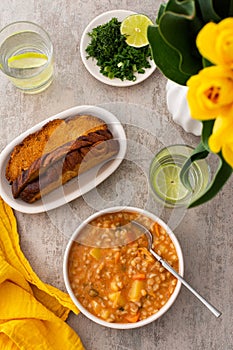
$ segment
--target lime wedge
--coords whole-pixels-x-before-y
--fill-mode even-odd
[[[147,30],[148,26],[153,24],[153,23],[147,16],[140,14],[134,14],[136,15],[131,15],[127,17],[122,21],[120,29],[121,33],[121,34],[126,36],[126,43],[130,46],[137,47],[137,48],[145,46],[149,44],[147,36]]]
[[[155,173],[153,175],[153,186],[155,191],[159,197],[167,201],[174,202],[180,201],[186,197],[188,193],[188,191],[181,182],[179,177],[181,168],[175,164],[168,164],[160,167],[156,169]]]
[[[25,53],[13,56],[8,59],[8,66],[11,68],[22,69],[37,68],[42,66],[46,64],[48,60],[48,57],[44,54],[39,53],[35,52],[28,52],[26,53]]]

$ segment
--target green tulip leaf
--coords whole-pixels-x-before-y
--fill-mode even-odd
[[[214,66],[213,65],[210,61],[203,57],[202,60],[203,65],[204,69],[206,67]]]
[[[195,0],[183,0],[182,2],[178,0],[171,0],[167,3],[166,7],[166,11],[168,11],[183,15],[188,17],[193,18],[195,15]]]
[[[217,16],[221,19],[228,17],[232,17],[233,15],[233,0],[212,0],[214,11]],[[205,3],[209,1],[203,0],[199,0],[197,1]],[[217,23],[220,20],[216,20]]]
[[[202,204],[212,199],[221,189],[230,177],[232,174],[233,170],[231,166],[224,160],[221,153],[218,154],[219,158],[219,165],[214,177],[212,181],[202,196],[190,203],[189,208],[193,208],[194,207]]]
[[[161,4],[159,9],[156,21],[157,25],[158,24],[160,19],[166,8],[166,4]]]
[[[179,70],[186,74],[193,75],[202,69],[202,57],[198,51],[195,43],[196,39],[196,33],[193,32],[190,22],[190,19],[184,16],[175,14],[173,13],[167,12],[162,15],[159,25],[159,28],[162,36],[169,46],[170,45],[173,49],[177,50],[180,56]]]
[[[228,3],[229,1],[229,7],[227,13],[226,11],[226,16],[224,17],[229,17],[227,16],[233,17],[233,0],[229,0]]]
[[[187,80],[192,76],[198,73],[203,67],[207,67],[213,65],[208,60],[202,57],[198,51],[196,44],[196,38],[202,27],[207,23],[211,21],[217,23],[222,19],[228,17],[233,17],[233,0],[168,0],[167,4],[161,4],[156,22],[157,25],[148,27],[147,33],[152,52],[152,56],[157,66],[167,78],[181,85],[186,85]],[[182,183],[191,190],[191,185],[189,181],[189,169],[193,162],[206,158],[211,151],[208,144],[209,138],[212,134],[215,120],[210,120],[206,121],[202,121],[203,125],[201,141],[183,167],[180,175]],[[219,160],[219,165],[214,177],[203,195],[190,203],[189,208],[194,207],[212,199],[219,191],[232,174],[233,169],[224,159],[221,152],[218,154]]]
[[[218,154],[219,158],[219,165],[214,177],[204,193],[198,198],[191,202],[188,208],[191,208],[202,204],[210,200],[219,192],[231,175],[233,171],[232,167],[226,162],[221,153]],[[181,181],[185,187],[191,191],[192,187],[189,180],[189,169],[193,162],[207,157],[209,153],[201,141],[189,158],[185,163],[182,168],[180,173],[180,177]]]
[[[197,0],[198,5],[199,3],[201,13],[203,18],[206,23],[211,21],[215,22],[219,22],[221,19],[221,18],[215,11],[213,4],[213,0]],[[224,2],[226,5],[226,2],[228,1],[221,0],[221,6],[222,8]]]
[[[196,36],[204,24],[202,20],[196,16],[195,0],[186,0],[182,1],[176,0],[171,0],[165,5],[160,6],[159,14],[156,21],[158,25],[156,26],[150,26],[148,29],[148,38],[153,54],[153,58],[157,66],[167,78],[171,79],[179,84],[184,85],[190,76],[197,73],[202,67],[202,58],[196,47]],[[164,56],[169,55],[168,58]]]
[[[202,129],[202,143],[206,150],[208,150],[210,152],[208,141],[210,136],[211,136],[215,120],[210,120],[206,121],[202,121],[203,126]]]
[[[156,21],[158,29],[148,29],[148,39],[153,52],[153,58],[157,66],[166,77],[182,85],[186,82],[189,77],[195,74],[204,67],[212,64],[201,57],[196,46],[196,38],[198,33],[205,24],[210,21],[218,22],[223,18],[233,16],[233,0],[201,0],[170,0],[165,4],[161,4]],[[165,53],[170,54],[169,58],[170,62],[166,58],[167,68],[164,63],[165,59]],[[178,73],[174,74],[176,69]],[[163,49],[164,53],[160,53]],[[168,46],[172,48],[170,50]]]
[[[194,150],[191,155],[186,161],[183,166],[180,173],[180,179],[184,186],[191,191],[192,191],[192,187],[189,180],[189,169],[193,162],[194,162],[198,160],[206,158],[208,156],[209,152],[205,147],[201,141],[199,144]]]
[[[149,26],[147,34],[148,35],[148,39],[151,45],[152,56],[157,66],[166,77],[176,82],[181,85],[186,85],[186,81],[189,79],[190,75],[183,73],[176,68],[179,66],[180,58],[179,53],[166,43],[161,36],[159,30],[159,26],[153,25],[155,26]]]

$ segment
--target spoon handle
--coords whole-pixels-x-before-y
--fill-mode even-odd
[[[155,252],[151,249],[150,251],[153,256],[160,262],[165,269],[166,269],[173,275],[188,289],[207,307],[216,317],[220,317],[221,316],[221,312],[219,311],[212,305],[203,297],[188,283],[184,280],[182,276],[177,273],[174,269]]]

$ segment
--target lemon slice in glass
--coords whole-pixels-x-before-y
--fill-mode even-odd
[[[126,36],[126,43],[130,46],[136,47],[139,48],[148,45],[149,43],[147,36],[147,30],[148,26],[153,24],[153,23],[147,16],[140,14],[134,14],[127,17],[122,21],[120,29],[121,33],[121,34]]]
[[[155,191],[159,197],[167,201],[171,202],[175,202],[183,200],[189,193],[187,189],[183,185],[180,180],[180,172],[181,168],[175,164],[167,164],[159,167],[153,175],[153,184]]]
[[[44,54],[43,54],[36,52],[27,52],[25,53],[13,56],[8,59],[8,66],[11,68],[20,69],[24,69],[37,68],[42,66],[46,64],[48,60],[48,57]]]

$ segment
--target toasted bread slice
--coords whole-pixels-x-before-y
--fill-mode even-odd
[[[12,193],[14,198],[20,198],[27,202],[32,203],[46,194],[94,166],[104,161],[108,160],[119,151],[119,145],[118,141],[113,139],[113,135],[104,121],[96,117],[88,115],[79,115],[63,119],[56,119],[49,122],[36,132],[28,136],[18,145],[14,149],[11,155],[6,168],[6,176],[12,187]]]
[[[46,172],[34,180],[26,184],[26,185],[19,194],[19,196],[24,202],[32,203],[41,198],[41,197],[55,189],[98,164],[102,163],[115,155],[119,149],[119,144],[117,140],[111,139],[110,140],[102,141],[94,143],[90,146],[82,147],[71,152],[64,158],[52,163],[50,167],[47,168]]]
[[[29,135],[19,144],[15,146],[11,154],[7,165],[5,174],[8,181],[11,182],[17,178],[21,172],[29,167],[31,163],[41,156],[43,153],[44,148],[47,142],[51,135],[57,127],[62,124],[64,120],[56,119],[49,122],[45,125],[38,131],[34,133]]]
[[[112,139],[112,134],[107,130],[99,130],[95,132],[90,133],[85,136],[80,136],[75,141],[67,143],[50,152],[43,155],[32,163],[29,168],[21,172],[21,173],[12,183],[12,191],[14,198],[17,198],[22,190],[31,182],[35,179],[42,176],[47,170],[48,172],[49,167],[53,167],[55,163],[62,159],[63,163],[65,158],[69,159],[69,171],[76,167],[76,162],[81,163],[84,157],[90,150],[93,146],[101,142],[106,141]],[[80,152],[80,157],[71,158],[72,156],[67,157],[71,152],[74,156],[74,151]]]
[[[63,145],[76,140],[78,137],[87,135],[88,133],[107,128],[106,124],[100,119],[96,117],[88,115],[79,115],[63,119],[57,119],[47,122],[42,128],[36,132],[27,136],[20,144],[15,147],[11,155],[6,168],[6,178],[11,183],[19,177],[21,173],[29,168],[33,162],[42,157],[42,156],[51,152]]]

